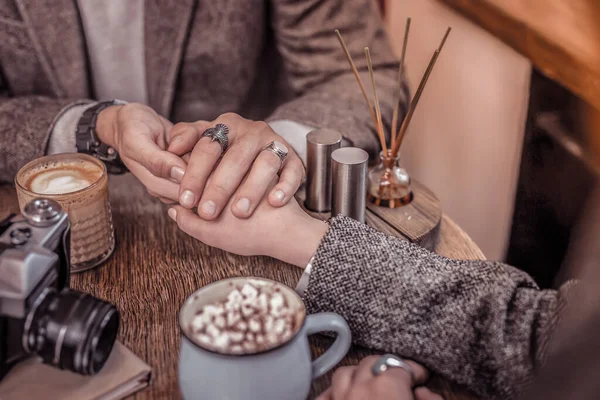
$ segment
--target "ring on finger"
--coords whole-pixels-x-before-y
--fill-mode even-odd
[[[227,125],[219,123],[213,127],[207,129],[202,133],[201,137],[209,137],[213,141],[217,141],[221,147],[222,152],[220,153],[223,154],[227,150],[229,139],[228,140],[229,129]]]
[[[391,354],[385,354],[378,359],[372,367],[371,371],[375,377],[377,377],[390,368],[401,368],[408,372],[411,377],[411,381],[415,383],[415,374],[411,366],[407,362],[402,359]]]
[[[266,145],[263,149],[263,151],[269,151],[276,155],[280,160],[281,162],[280,170],[283,165],[288,155],[288,150],[286,146],[282,143],[278,141],[273,141]]]

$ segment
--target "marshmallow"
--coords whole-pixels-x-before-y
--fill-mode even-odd
[[[233,310],[238,308],[241,303],[243,299],[243,297],[239,290],[234,289],[228,296],[227,298],[226,309],[229,310]]]
[[[222,316],[220,315],[216,317],[215,318],[213,322],[215,326],[221,329],[225,328],[226,326],[226,319]]]
[[[261,328],[261,324],[259,318],[255,316],[255,317],[248,322],[248,325],[251,332],[260,332],[262,327]]]
[[[223,305],[218,304],[220,305],[208,305],[204,307],[203,312],[204,313],[209,316],[215,316],[220,315],[224,313],[224,309]]]
[[[249,304],[243,304],[241,307],[241,313],[244,317],[248,317],[254,314],[254,308]]]
[[[216,326],[212,325],[208,325],[206,329],[206,333],[211,336],[211,337],[216,338],[220,335],[220,331]]]
[[[235,354],[242,354],[244,349],[242,345],[233,345],[231,348],[231,352]]]
[[[274,322],[273,331],[277,334],[281,335],[284,331],[288,321],[287,321],[283,319],[279,319]]]
[[[233,342],[241,342],[244,338],[244,333],[242,332],[233,332],[229,334],[230,340]]]
[[[257,289],[251,285],[247,283],[248,284],[245,284],[241,291],[241,292],[245,297],[247,299],[253,299],[257,297],[258,293]]]
[[[235,325],[236,329],[243,332],[247,331],[248,327],[248,324],[246,322],[242,321],[239,322],[239,323]]]
[[[191,331],[201,345],[228,354],[236,354],[251,353],[271,348],[288,340],[296,329],[294,316],[297,311],[289,306],[284,295],[273,285],[260,281],[251,280],[239,288],[233,288],[224,302],[205,305],[201,311],[191,322]]]
[[[227,324],[229,327],[234,326],[239,320],[240,322],[241,317],[240,313],[235,310],[236,311],[231,310],[233,311],[229,311],[227,315]]]
[[[192,320],[192,328],[194,332],[200,331],[204,329],[204,328],[210,321],[210,317],[203,313],[198,315]]]

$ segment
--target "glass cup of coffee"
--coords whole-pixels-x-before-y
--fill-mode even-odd
[[[108,190],[108,177],[106,166],[99,160],[89,155],[76,153],[65,153],[42,157],[31,161],[20,169],[15,179],[19,204],[22,212],[26,204],[35,198],[47,198],[57,201],[67,213],[71,224],[71,238],[70,255],[72,272],[78,272],[92,268],[104,262],[113,252],[115,245],[113,225]]]
[[[307,316],[304,303],[295,291],[281,283],[261,278],[231,278],[213,283],[198,290],[187,299],[180,310],[179,321],[183,335],[179,361],[179,384],[185,400],[200,399],[272,399],[303,400],[308,396],[312,380],[332,369],[346,355],[351,343],[351,333],[346,321],[339,315],[332,313],[321,313]],[[312,362],[307,336],[319,332],[336,332],[336,340],[325,353]]]

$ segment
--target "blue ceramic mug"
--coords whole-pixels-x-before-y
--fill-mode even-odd
[[[351,345],[351,333],[346,321],[336,313],[321,313],[307,316],[303,302],[296,292],[283,284],[262,278],[232,278],[213,283],[194,292],[185,302],[180,310],[179,321],[182,332],[182,341],[179,360],[179,383],[183,397],[187,400],[199,399],[226,400],[242,399],[247,400],[303,400],[308,396],[312,380],[326,373],[342,360]],[[208,349],[199,343],[191,332],[191,323],[196,314],[206,305],[225,300],[232,287],[242,287],[248,280],[265,282],[277,286],[293,308],[298,310],[297,329],[292,336],[276,347],[258,353],[239,355],[222,354]],[[336,339],[330,348],[313,362],[307,337],[318,332],[336,332]]]

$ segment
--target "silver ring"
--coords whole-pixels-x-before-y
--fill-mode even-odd
[[[280,160],[281,162],[281,166],[283,166],[288,154],[288,150],[286,146],[282,143],[278,141],[273,141],[263,148],[263,151],[269,151],[276,155]]]
[[[391,354],[385,354],[379,358],[377,362],[372,366],[372,373],[374,376],[378,376],[390,368],[401,368],[410,374],[412,382],[415,383],[415,375],[413,370],[411,366],[402,359]]]
[[[227,150],[228,144],[228,140],[229,128],[224,124],[218,124],[214,127],[211,127],[204,131],[200,138],[207,137],[211,138],[211,141],[216,141],[220,144],[223,154]]]

